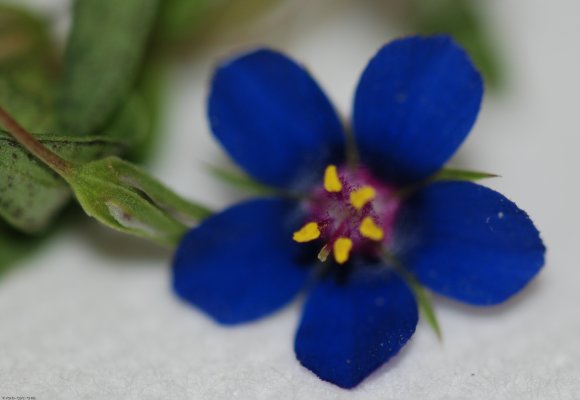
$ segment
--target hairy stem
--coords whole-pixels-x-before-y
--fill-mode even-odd
[[[14,139],[23,147],[33,155],[53,170],[63,177],[69,176],[72,166],[70,163],[59,156],[47,148],[30,133],[23,128],[13,117],[0,106],[0,122]]]

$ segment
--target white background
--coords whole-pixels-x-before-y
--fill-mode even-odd
[[[508,67],[509,85],[502,94],[488,94],[475,129],[454,161],[462,166],[501,174],[502,178],[488,182],[530,213],[548,246],[547,264],[537,280],[523,293],[505,305],[492,309],[473,309],[436,297],[435,303],[445,339],[440,343],[423,320],[411,342],[397,357],[367,379],[356,390],[346,391],[324,382],[298,364],[293,355],[293,338],[300,312],[300,301],[264,321],[232,329],[222,328],[174,298],[169,286],[171,253],[109,231],[89,221],[62,233],[0,282],[0,396],[34,396],[39,399],[249,399],[578,399],[580,395],[580,267],[578,259],[580,238],[579,140],[580,90],[580,3],[574,0],[492,0],[483,5]],[[399,33],[372,2],[338,0],[309,2],[281,13],[273,32],[255,32],[247,37],[223,40],[175,69],[167,93],[168,108],[163,141],[151,171],[177,191],[220,208],[236,198],[202,170],[205,162],[220,163],[225,157],[209,133],[205,113],[207,83],[217,58],[252,44],[267,44],[280,48],[307,65],[343,114],[349,116],[352,91],[367,61],[381,45]],[[66,1],[27,1],[56,18],[58,32],[66,30]]]

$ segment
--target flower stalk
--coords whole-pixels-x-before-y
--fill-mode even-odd
[[[48,167],[57,173],[67,182],[85,213],[112,229],[143,238],[168,247],[175,247],[190,225],[211,215],[211,210],[199,204],[184,199],[139,168],[128,162],[115,157],[109,157],[82,164],[78,164],[65,160],[45,146],[19,124],[8,112],[0,107],[0,121],[17,142]]]
[[[72,167],[71,163],[63,159],[55,153],[51,151],[41,143],[31,134],[22,127],[5,109],[0,106],[0,121],[10,135],[23,147],[38,159],[48,166],[62,177],[65,178],[70,175]]]

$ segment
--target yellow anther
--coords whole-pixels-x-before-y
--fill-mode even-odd
[[[326,169],[324,175],[324,187],[327,192],[340,192],[342,189],[342,185],[338,176],[337,169],[335,165],[329,165]]]
[[[294,232],[293,236],[293,240],[300,243],[307,242],[314,240],[320,237],[320,232],[317,222],[309,222],[303,226],[300,230]]]
[[[334,257],[337,263],[344,264],[349,258],[350,252],[352,248],[353,244],[351,239],[343,237],[339,237],[334,243],[333,249],[334,253]]]
[[[375,198],[376,194],[375,189],[370,186],[364,186],[350,193],[350,202],[355,209],[359,210],[363,208],[367,203]]]
[[[384,237],[384,233],[381,227],[377,226],[371,217],[365,217],[359,226],[359,230],[362,236],[369,239],[376,241],[381,241]]]

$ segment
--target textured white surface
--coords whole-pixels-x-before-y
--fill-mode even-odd
[[[414,337],[401,354],[352,391],[344,391],[317,379],[294,360],[292,345],[300,308],[298,303],[261,322],[234,329],[220,327],[174,298],[170,290],[168,265],[171,255],[135,240],[111,233],[88,222],[74,231],[64,232],[0,283],[0,396],[34,396],[38,399],[377,399],[577,399],[580,395],[580,272],[577,251],[580,235],[578,172],[580,168],[578,106],[580,51],[578,46],[580,5],[576,0],[496,0],[488,2],[494,30],[508,61],[510,86],[503,96],[488,96],[476,127],[455,161],[473,168],[500,173],[504,177],[489,183],[527,210],[541,230],[549,250],[547,265],[537,281],[524,293],[504,306],[488,310],[468,308],[437,297],[435,304],[445,336],[440,344],[423,321]],[[396,33],[372,5],[351,1],[333,1],[335,12],[326,14],[319,9],[300,14],[293,23],[254,42],[273,44],[308,65],[341,111],[348,115],[352,90],[365,63],[375,50]],[[198,54],[197,61],[176,68],[168,95],[167,138],[153,171],[178,191],[220,207],[233,200],[230,193],[204,175],[201,164],[225,158],[208,133],[204,108],[207,83],[216,55],[229,53],[235,46],[231,43]],[[58,9],[62,1],[29,1],[46,9]]]

